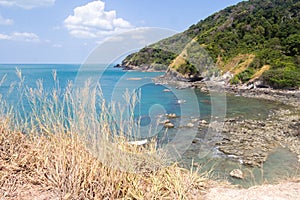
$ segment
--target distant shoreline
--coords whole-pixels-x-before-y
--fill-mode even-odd
[[[217,81],[205,81],[189,82],[177,80],[173,80],[162,77],[158,77],[153,79],[154,82],[159,84],[166,85],[172,85],[176,86],[176,88],[180,89],[189,88],[193,88],[198,89],[203,92],[208,92],[213,91],[218,92],[226,92],[226,93],[245,97],[262,99],[274,101],[298,108],[300,107],[300,89],[291,90],[285,89],[261,88],[248,88],[243,85],[230,85],[223,82]]]
[[[254,87],[250,88],[244,85],[230,85],[227,83],[220,81],[200,81],[190,82],[176,79],[176,77],[171,77],[171,75],[164,76],[160,76],[153,79],[154,83],[165,85],[174,85],[177,89],[191,88],[195,88],[199,89],[203,92],[218,91],[227,92],[225,93],[241,96],[252,98],[264,99],[278,102],[295,107],[300,107],[300,89],[288,90],[290,89],[280,89],[266,88],[268,87],[262,88]],[[138,71],[143,72],[141,71],[152,72],[162,72],[161,70],[157,70],[142,68],[142,69],[135,66],[126,67],[119,64],[113,67],[120,68],[126,71]]]

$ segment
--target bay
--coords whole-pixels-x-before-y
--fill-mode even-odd
[[[128,90],[130,95],[136,94],[140,99],[134,108],[134,114],[136,119],[140,120],[141,138],[152,137],[158,135],[161,139],[165,128],[157,123],[166,119],[166,114],[174,114],[179,117],[170,120],[176,127],[168,131],[168,136],[163,140],[162,144],[167,144],[179,135],[178,150],[182,150],[182,156],[186,151],[192,139],[199,131],[195,122],[195,128],[187,127],[187,124],[201,120],[205,120],[209,122],[213,119],[223,120],[226,117],[242,117],[248,119],[265,119],[271,111],[277,109],[283,105],[273,102],[259,99],[246,98],[239,96],[212,93],[203,93],[196,89],[177,89],[176,86],[155,84],[152,79],[163,74],[158,72],[149,72],[127,71],[105,64],[95,65],[65,64],[0,64],[0,80],[4,77],[6,78],[0,87],[0,95],[7,100],[10,105],[18,109],[18,103],[22,96],[17,86],[22,82],[18,76],[16,71],[22,72],[23,86],[30,88],[37,88],[39,79],[42,82],[44,90],[51,92],[55,86],[64,91],[71,81],[77,87],[84,85],[87,80],[92,80],[93,84],[99,84],[104,98],[108,104],[117,103],[127,106],[123,96]],[[217,157],[213,152],[209,153],[210,157],[203,159],[199,159],[198,152],[194,154],[189,154],[189,160],[197,160],[201,163],[208,163],[209,168],[215,165],[223,166],[216,169],[219,173],[224,172],[233,166],[237,166],[237,163],[232,163],[232,161],[223,157]],[[291,162],[295,162],[294,157],[281,149],[277,155],[284,157],[291,157]],[[280,167],[282,171],[290,171],[295,170],[285,165],[287,167]],[[157,127],[149,135],[149,130],[153,126]],[[272,167],[272,155],[267,164]],[[252,185],[248,182],[244,183],[233,181],[239,184]],[[54,81],[54,74],[57,74],[57,81]],[[271,174],[267,170],[264,174]],[[208,151],[214,150],[207,148]]]

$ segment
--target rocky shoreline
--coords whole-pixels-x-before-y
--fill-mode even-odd
[[[210,123],[199,123],[199,128],[200,132],[209,128],[216,132],[221,132],[221,138],[213,144],[218,150],[226,155],[230,155],[230,159],[234,159],[243,164],[254,167],[255,166],[261,167],[266,160],[268,156],[275,148],[280,147],[288,148],[290,151],[298,155],[298,160],[300,163],[300,89],[294,90],[279,90],[266,87],[258,87],[254,84],[246,85],[233,85],[227,84],[225,80],[221,81],[218,77],[214,79],[198,81],[192,81],[182,80],[173,74],[154,78],[153,80],[156,84],[169,85],[175,86],[177,89],[194,88],[206,93],[217,92],[252,98],[256,98],[274,101],[282,103],[291,106],[289,110],[280,109],[269,114],[266,120],[243,119],[237,118],[227,118],[222,122],[214,121]],[[222,127],[222,130],[218,130],[214,127]],[[195,144],[198,141],[196,137]]]
[[[226,92],[224,93],[252,98],[256,98],[269,100],[278,102],[298,108],[300,107],[300,89],[291,90],[275,89],[264,87],[260,88],[251,86],[243,85],[232,85],[228,84],[223,81],[200,81],[192,82],[176,80],[163,76],[152,79],[156,84],[171,85],[175,86],[177,89],[192,88],[198,89],[203,92],[209,93],[210,92]]]
[[[196,88],[204,92],[218,91],[225,92],[229,94],[237,95],[252,98],[257,98],[280,102],[284,104],[289,105],[296,107],[300,107],[300,88],[292,90],[275,89],[265,86],[258,81],[249,84],[239,85],[230,85],[228,82],[228,77],[230,77],[230,74],[226,74],[221,77],[214,77],[209,80],[198,78],[188,78],[181,76],[178,72],[172,71],[167,71],[164,69],[158,70],[145,65],[146,66],[137,66],[129,65],[131,66],[121,65],[113,66],[117,68],[121,68],[124,70],[144,71],[151,72],[166,72],[165,75],[154,78],[153,80],[156,84],[169,85],[175,85],[177,89],[192,88]]]
[[[230,157],[237,160],[242,164],[261,167],[266,160],[271,151],[278,147],[288,148],[292,152],[298,155],[298,160],[300,163],[300,116],[289,110],[278,110],[269,115],[266,120],[255,120],[234,118],[226,119],[223,126],[222,135],[222,139],[214,144],[222,152],[228,155],[234,155]]]
[[[270,113],[266,120],[260,120],[237,118],[227,118],[222,122],[214,121],[209,124],[199,123],[199,129],[202,130],[209,128],[216,132],[221,133],[221,138],[213,144],[218,150],[226,155],[230,155],[231,159],[234,159],[243,164],[254,167],[255,166],[261,167],[271,152],[278,147],[288,148],[292,152],[298,155],[298,160],[300,163],[300,90],[277,90],[269,88],[248,88],[245,86],[234,86],[226,85],[220,82],[214,81],[186,82],[182,81],[168,80],[163,77],[159,77],[154,80],[155,83],[172,85],[179,89],[190,88],[196,88],[204,92],[223,92],[230,94],[247,97],[264,99],[283,103],[283,104],[291,106],[290,109],[279,109]],[[215,127],[222,127],[222,129],[218,131]]]
[[[285,148],[294,153],[298,156],[299,166],[300,168],[300,115],[296,112],[284,109],[280,109],[272,112],[265,120],[245,119],[240,117],[232,118],[227,118],[222,121],[212,120],[209,124],[208,122],[204,123],[200,120],[198,125],[199,133],[194,140],[193,143],[197,145],[201,145],[201,141],[203,140],[202,135],[206,133],[205,140],[209,141],[212,149],[216,149],[230,159],[234,160],[244,165],[255,167],[262,167],[270,153],[280,147]],[[208,129],[212,135],[207,135]]]

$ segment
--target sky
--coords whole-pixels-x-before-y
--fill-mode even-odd
[[[0,0],[0,63],[12,63],[16,64],[27,63],[74,63],[79,64],[84,62],[92,51],[104,41],[111,37],[124,32],[146,27],[153,27],[165,29],[169,29],[175,32],[180,32],[185,30],[192,25],[214,13],[231,5],[234,5],[243,0],[189,0],[185,1],[159,0],[68,0]]]

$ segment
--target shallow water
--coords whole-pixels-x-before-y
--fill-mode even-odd
[[[192,150],[186,154],[182,161],[183,165],[188,168],[191,167],[190,162],[194,163],[194,168],[196,163],[201,165],[200,172],[204,172],[211,171],[210,175],[213,179],[220,180],[226,180],[234,184],[239,185],[245,188],[266,183],[272,183],[300,175],[300,163],[298,162],[297,155],[284,148],[278,148],[269,154],[267,159],[262,168],[245,166],[219,153],[214,152],[210,152],[207,156],[203,158],[199,158],[199,156],[194,156],[197,154]],[[242,170],[245,176],[244,180],[231,177],[229,174],[233,169],[238,169]]]
[[[209,143],[197,144],[190,143],[199,132],[197,126],[198,121],[205,119],[208,123],[212,120],[222,121],[225,117],[242,117],[248,119],[265,119],[271,111],[285,106],[281,104],[269,101],[259,99],[245,98],[240,96],[228,95],[216,93],[203,93],[198,90],[192,89],[176,89],[175,87],[166,85],[155,85],[151,79],[163,73],[139,72],[131,71],[127,72],[104,65],[94,65],[89,67],[77,65],[43,64],[27,65],[19,64],[2,64],[0,67],[0,80],[6,74],[6,80],[0,87],[0,95],[8,100],[11,105],[17,106],[18,99],[20,98],[17,87],[11,90],[11,85],[17,85],[20,81],[16,74],[16,66],[20,69],[24,78],[24,86],[36,88],[36,80],[42,80],[45,90],[51,91],[55,84],[53,80],[53,71],[57,71],[57,78],[59,82],[59,86],[63,91],[70,80],[79,86],[84,84],[84,82],[90,78],[100,83],[104,98],[109,102],[118,102],[123,103],[123,94],[127,88],[131,93],[135,90],[141,99],[134,109],[136,118],[140,120],[141,124],[141,137],[154,136],[158,135],[164,144],[173,141],[175,145],[183,158],[184,163],[191,163],[192,159],[196,163],[203,165],[203,170],[209,170],[213,169],[213,177],[218,178],[226,179],[235,184],[239,184],[247,187],[255,184],[259,184],[265,181],[272,182],[278,179],[299,174],[299,164],[295,155],[284,149],[278,149],[269,155],[268,159],[264,165],[263,169],[245,167],[214,150]],[[165,130],[162,125],[158,125],[149,135],[149,129],[159,121],[165,120],[165,114],[174,113],[180,117],[169,120],[175,125],[175,129],[170,130],[167,135],[163,134]],[[231,178],[228,174],[231,170],[236,168],[240,168],[246,171],[247,176],[245,180],[239,180]],[[194,123],[195,127],[191,128],[184,127],[190,122]],[[204,133],[203,137],[208,136]]]

